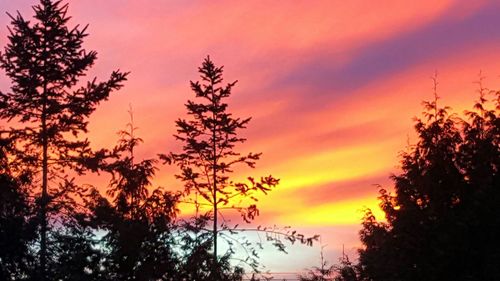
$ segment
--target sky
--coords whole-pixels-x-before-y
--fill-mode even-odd
[[[289,255],[282,255],[268,249],[262,254],[262,262],[272,272],[294,272],[318,264],[321,244],[329,261],[337,262],[343,247],[354,259],[359,245],[358,233],[364,207],[372,208],[381,219],[377,206],[377,184],[391,189],[390,175],[398,172],[398,153],[414,140],[413,118],[422,112],[421,100],[432,99],[432,76],[437,72],[439,101],[461,112],[469,107],[475,99],[480,70],[489,88],[498,85],[500,72],[500,1],[427,1],[336,1],[168,1],[78,0],[69,2],[70,25],[89,25],[85,48],[98,51],[98,59],[88,78],[105,80],[115,68],[131,72],[125,87],[100,106],[90,119],[89,138],[95,147],[110,147],[118,138],[116,133],[128,122],[128,105],[133,107],[135,123],[144,142],[137,152],[138,157],[149,158],[161,153],[179,152],[182,146],[173,139],[176,118],[185,116],[184,102],[193,98],[188,81],[198,79],[197,69],[208,54],[217,65],[224,65],[225,82],[239,80],[229,101],[231,112],[238,117],[252,117],[252,121],[242,135],[249,140],[237,148],[241,151],[263,152],[263,156],[255,169],[236,170],[235,177],[272,175],[281,179],[279,187],[269,195],[259,197],[260,216],[255,224],[289,226],[310,235],[321,234],[321,242],[312,247],[292,246]],[[173,176],[177,171],[175,167],[161,166],[154,184],[169,189],[178,189],[182,186]],[[28,18],[35,0],[0,0],[0,11],[14,13],[17,9]],[[0,46],[5,46],[9,17],[2,13],[0,17]],[[7,91],[10,82],[0,73],[0,90]],[[103,185],[96,176],[89,176],[87,180]]]

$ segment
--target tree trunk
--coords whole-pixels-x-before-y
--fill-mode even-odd
[[[40,232],[41,237],[40,246],[40,266],[41,280],[46,280],[47,254],[47,232],[48,228],[47,215],[47,207],[49,198],[48,193],[48,138],[47,134],[46,113],[46,103],[45,101],[46,89],[44,89],[44,101],[42,109],[42,128],[41,132],[42,138],[42,184],[41,205],[40,203],[41,211],[41,228]]]
[[[214,112],[213,117],[213,127],[212,131],[213,151],[213,205],[214,219],[213,223],[214,255],[214,262],[212,270],[213,281],[217,281],[218,264],[217,251],[217,225],[218,221],[217,204],[217,181],[216,174],[217,166],[216,168],[217,163],[216,152],[216,121],[215,119],[216,117]],[[212,86],[212,102],[214,102],[214,98],[213,83]]]

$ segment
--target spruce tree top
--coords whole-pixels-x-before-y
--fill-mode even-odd
[[[0,54],[0,66],[11,80],[10,92],[0,92],[0,119],[12,120],[23,123],[25,127],[11,130],[18,138],[33,149],[32,161],[35,166],[39,158],[37,151],[45,142],[49,148],[49,154],[61,164],[70,160],[74,156],[88,150],[88,141],[75,139],[79,134],[87,132],[87,119],[101,101],[106,100],[112,91],[120,89],[128,73],[113,71],[109,79],[103,82],[97,82],[95,78],[88,82],[80,83],[82,79],[93,65],[97,57],[97,52],[83,49],[83,41],[87,34],[87,27],[68,27],[70,18],[67,14],[68,5],[60,1],[43,0],[33,7],[34,12],[33,21],[27,20],[19,13],[14,16],[9,14],[11,21],[9,28],[8,43]]]
[[[46,114],[49,138],[57,138],[58,132],[70,132],[76,135],[80,131],[86,131],[86,118],[94,111],[98,103],[107,99],[111,91],[120,88],[128,73],[114,71],[108,81],[97,83],[95,78],[84,85],[77,86],[79,81],[93,65],[98,55],[95,51],[86,51],[82,46],[86,33],[87,26],[81,28],[77,25],[73,28],[68,27],[69,16],[67,16],[67,4],[62,5],[61,1],[41,0],[39,5],[32,7],[35,13],[33,21],[26,20],[19,13],[15,16],[10,15],[12,25],[9,29],[8,43],[0,57],[0,65],[12,82],[11,93],[0,92],[0,118],[17,119],[22,122],[40,122],[42,114]]]

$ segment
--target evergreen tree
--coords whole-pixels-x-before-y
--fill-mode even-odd
[[[476,279],[491,280],[500,278],[500,247],[496,246],[500,235],[500,220],[495,211],[500,201],[500,177],[499,173],[500,163],[500,92],[492,91],[483,86],[483,78],[480,73],[478,96],[472,110],[465,112],[467,119],[462,121],[462,127],[463,141],[458,150],[458,162],[464,176],[467,186],[463,200],[464,210],[460,216],[460,220],[467,226],[469,235],[469,243],[461,242],[468,247],[463,249],[467,253],[467,259],[469,263],[467,270],[469,275]],[[494,100],[489,100],[492,96]]]
[[[107,280],[159,280],[160,278],[178,280],[180,264],[178,255],[174,249],[176,244],[175,221],[177,210],[178,195],[158,189],[150,191],[152,179],[156,172],[155,159],[147,159],[138,161],[134,154],[136,147],[143,141],[135,135],[137,129],[134,125],[132,113],[130,110],[131,122],[127,125],[128,129],[119,132],[121,137],[117,146],[108,154],[112,156],[101,163],[98,168],[111,174],[112,178],[109,185],[107,194],[111,199],[111,202],[94,189],[92,198],[86,202],[92,212],[90,220],[95,228],[105,232],[102,241],[105,262],[104,266]]]
[[[328,263],[324,258],[323,251],[323,247],[322,247],[320,256],[321,260],[320,267],[316,266],[308,270],[307,274],[302,274],[298,276],[298,277],[300,281],[332,281],[334,280],[335,270],[335,266],[331,265],[328,265]]]
[[[366,214],[361,233],[361,240],[364,246],[360,253],[360,269],[363,280],[496,280],[500,277],[498,268],[500,248],[496,244],[500,222],[495,213],[500,195],[498,170],[500,166],[499,125],[499,112],[498,94],[485,89],[480,85],[479,100],[475,105],[474,110],[466,113],[468,119],[462,120],[449,112],[449,107],[438,107],[438,97],[435,90],[434,101],[424,103],[424,119],[417,119],[415,127],[419,141],[402,154],[402,174],[393,176],[395,195],[383,189],[380,194],[381,206],[386,216],[387,223],[378,222],[369,210]],[[487,94],[495,95],[495,108],[487,109]]]
[[[328,262],[324,258],[322,248],[320,258],[321,256],[321,265],[318,267],[314,267],[308,270],[307,274],[302,274],[298,276],[300,281],[356,281],[360,280],[358,272],[356,265],[351,262],[346,254],[342,251],[342,256],[339,261],[339,264],[333,265],[328,265]]]
[[[176,164],[182,172],[176,177],[184,182],[185,194],[190,195],[187,200],[196,206],[196,214],[194,227],[204,231],[205,222],[203,218],[211,221],[210,239],[212,243],[211,280],[222,280],[221,269],[221,262],[234,253],[233,245],[238,244],[243,247],[250,247],[251,243],[245,239],[241,240],[231,239],[230,235],[239,232],[238,227],[231,227],[221,216],[221,211],[227,209],[237,210],[241,215],[244,221],[249,223],[260,213],[255,203],[257,193],[266,194],[278,185],[279,180],[270,175],[259,179],[248,177],[248,182],[236,182],[229,175],[240,165],[254,168],[261,155],[260,153],[251,153],[243,154],[236,151],[236,146],[247,140],[239,136],[241,130],[246,128],[251,118],[242,119],[234,117],[228,110],[228,105],[226,101],[231,95],[236,81],[223,85],[223,67],[217,67],[208,56],[199,68],[201,81],[191,82],[191,88],[195,95],[196,101],[188,100],[186,107],[190,119],[180,119],[176,121],[177,131],[175,138],[184,144],[182,153],[172,153],[160,156],[165,162]],[[313,239],[308,239],[291,232],[279,233],[273,229],[263,229],[252,230],[273,232],[273,236],[267,236],[277,248],[284,251],[284,245],[280,239],[276,238],[280,235],[292,241],[299,240],[305,243],[310,243]],[[256,249],[248,250],[249,256],[242,261],[257,270],[258,264],[256,259],[258,255]],[[229,250],[223,255],[219,255],[218,248],[218,242],[220,237],[227,239]],[[238,203],[244,201],[253,202],[246,205]]]
[[[84,168],[81,164],[82,157],[90,153],[89,142],[85,139],[81,139],[81,134],[87,132],[87,119],[101,101],[106,100],[111,92],[120,88],[126,79],[126,74],[116,70],[106,82],[98,82],[94,79],[84,84],[79,81],[94,63],[97,57],[96,52],[84,50],[82,46],[83,40],[87,35],[86,28],[75,27],[69,29],[68,24],[70,18],[67,14],[68,6],[52,0],[41,0],[39,4],[33,7],[35,15],[33,21],[26,20],[19,13],[15,16],[10,16],[12,21],[9,30],[8,43],[0,57],[0,65],[12,81],[11,92],[0,92],[0,119],[13,120],[20,125],[11,129],[11,137],[17,141],[15,147],[19,149],[18,158],[24,165],[31,167],[36,173],[31,184],[30,194],[36,197],[36,207],[38,214],[40,239],[39,240],[39,280],[47,280],[47,267],[51,262],[49,253],[51,224],[56,217],[60,219],[74,210],[75,202],[74,195],[82,192],[81,187],[75,184],[72,178],[65,172],[69,169],[82,173]]]

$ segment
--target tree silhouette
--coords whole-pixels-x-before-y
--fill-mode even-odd
[[[335,266],[331,265],[328,265],[328,262],[324,259],[323,250],[324,246],[322,246],[320,256],[321,259],[320,266],[316,266],[308,270],[307,274],[302,274],[298,276],[299,280],[302,281],[333,281],[334,279],[335,270]]]
[[[191,89],[195,93],[196,101],[187,101],[186,108],[190,119],[180,119],[176,121],[177,131],[175,138],[184,144],[182,153],[172,153],[160,156],[165,162],[176,164],[182,172],[176,177],[184,183],[186,195],[193,195],[187,199],[196,206],[195,228],[203,230],[207,219],[212,221],[211,231],[212,251],[213,249],[211,280],[220,280],[222,277],[219,269],[221,260],[234,253],[232,245],[237,244],[245,248],[252,244],[247,240],[231,239],[230,235],[245,230],[229,226],[227,221],[220,221],[222,210],[231,209],[238,211],[245,222],[250,222],[260,213],[255,203],[257,193],[266,194],[278,185],[279,180],[270,175],[259,179],[248,177],[246,182],[236,182],[229,175],[240,165],[254,168],[261,155],[260,153],[251,153],[243,154],[236,151],[236,145],[243,143],[246,139],[239,136],[241,130],[246,128],[251,118],[242,119],[234,117],[228,110],[227,98],[231,96],[236,81],[223,85],[223,67],[217,67],[208,56],[199,68],[201,81],[191,82]],[[302,236],[298,237],[295,232],[284,233],[271,229],[259,228],[252,231],[266,231],[281,235],[292,241],[299,240],[305,243],[312,242]],[[256,260],[257,254],[256,249],[250,249],[248,258],[242,261],[257,270],[258,264]],[[226,239],[230,247],[228,252],[219,259],[218,246],[219,237]],[[279,250],[284,250],[284,244],[274,236],[267,236]],[[208,211],[199,217],[198,212],[204,210]],[[242,205],[249,201],[253,203]]]
[[[137,160],[134,154],[134,149],[143,141],[135,135],[137,129],[134,125],[132,111],[130,111],[131,122],[127,125],[128,130],[119,131],[120,139],[116,147],[108,153],[110,156],[99,165],[99,169],[111,174],[112,177],[106,194],[111,197],[111,202],[94,189],[92,197],[87,203],[92,211],[91,223],[98,229],[105,231],[102,241],[105,249],[105,267],[108,280],[157,280],[161,278],[177,280],[179,264],[178,257],[174,250],[176,242],[174,221],[177,213],[177,207],[178,195],[158,189],[150,191],[152,179],[156,171],[156,160],[152,159]]]
[[[384,189],[380,191],[380,205],[385,213],[387,222],[378,222],[370,211],[366,213],[360,237],[364,245],[360,252],[360,268],[362,277],[366,280],[497,280],[500,275],[498,270],[500,247],[496,246],[500,227],[500,221],[495,214],[500,197],[498,170],[500,166],[499,125],[499,93],[483,88],[481,79],[478,101],[472,111],[466,112],[467,120],[462,120],[453,114],[449,114],[450,108],[438,106],[437,80],[434,79],[434,101],[424,103],[424,119],[416,119],[415,129],[418,135],[418,142],[401,154],[402,173],[393,176],[395,195]],[[487,95],[494,95],[494,109],[488,109]]]
[[[307,274],[302,274],[298,276],[300,281],[358,281],[359,279],[357,267],[350,261],[347,255],[343,252],[338,264],[334,265],[328,265],[328,263],[325,259],[323,253],[323,246],[320,253],[321,262],[319,267],[314,267],[308,270]]]
[[[0,55],[0,65],[12,82],[11,91],[7,93],[0,92],[0,118],[15,121],[20,125],[10,130],[11,137],[16,140],[17,156],[21,162],[35,170],[37,177],[33,180],[31,193],[35,195],[40,228],[39,261],[40,280],[45,280],[48,262],[49,232],[52,219],[70,213],[75,206],[74,195],[82,191],[65,171],[69,169],[82,173],[81,157],[90,153],[89,141],[77,138],[87,131],[87,119],[101,101],[106,100],[111,92],[120,88],[126,79],[126,74],[115,70],[106,82],[98,82],[94,79],[84,85],[79,85],[79,81],[96,60],[97,54],[93,51],[88,52],[82,48],[83,39],[87,36],[86,27],[68,28],[67,5],[63,5],[60,1],[42,0],[34,8],[34,21],[25,20],[19,13],[15,16],[11,16],[11,24],[8,44]],[[34,186],[39,184],[39,189],[35,191]]]
[[[107,192],[109,199],[99,193],[97,189],[92,190],[92,195],[85,201],[91,212],[89,220],[94,229],[99,229],[103,234],[100,245],[102,249],[101,280],[208,280],[212,267],[211,252],[212,240],[203,235],[194,238],[191,232],[185,232],[191,225],[177,221],[177,206],[180,194],[165,191],[159,187],[151,192],[153,178],[156,172],[156,160],[152,159],[136,160],[135,149],[142,141],[136,134],[137,129],[134,125],[132,112],[130,111],[131,120],[126,129],[119,132],[120,140],[112,150],[103,152],[107,157],[100,157],[101,161],[97,167],[98,170],[110,173],[112,177]],[[220,281],[241,281],[242,271],[234,270],[227,259],[219,261]]]
[[[24,276],[30,274],[33,266],[33,260],[30,253],[29,244],[34,238],[35,234],[33,224],[33,218],[29,202],[28,194],[26,187],[30,180],[31,174],[27,171],[20,172],[9,162],[10,153],[13,149],[11,140],[3,137],[3,133],[0,131],[0,250],[0,280],[15,280],[20,279]]]
[[[50,248],[52,264],[48,269],[48,275],[52,280],[77,281],[97,281],[106,280],[107,273],[103,267],[103,263],[105,256],[97,241],[95,233],[96,229],[89,224],[86,213],[81,212],[73,215],[73,220],[65,220],[62,228],[53,234],[53,242]]]
[[[356,281],[360,280],[360,279],[357,266],[352,263],[349,259],[347,255],[343,254],[343,256],[340,260],[340,264],[335,266],[335,269],[337,276],[332,280],[337,281]]]

